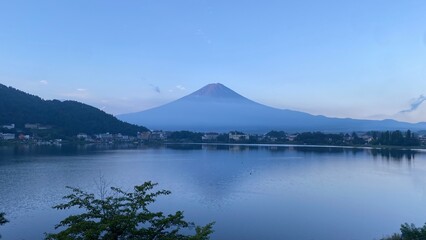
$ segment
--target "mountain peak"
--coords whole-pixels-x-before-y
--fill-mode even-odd
[[[140,112],[121,115],[120,119],[136,124],[148,126],[153,129],[160,129],[172,131],[183,130],[213,132],[227,132],[235,130],[260,133],[268,131],[272,129],[292,132],[309,131],[342,132],[385,130],[405,130],[409,129],[414,130],[426,129],[426,123],[418,124],[412,124],[394,121],[382,121],[330,118],[323,116],[315,116],[307,113],[283,109],[272,108],[253,101],[242,96],[220,83],[213,83],[205,86],[191,94],[162,106]]]
[[[224,85],[220,83],[212,83],[207,85],[187,96],[188,97],[200,97],[219,98],[245,98],[229,88]]]

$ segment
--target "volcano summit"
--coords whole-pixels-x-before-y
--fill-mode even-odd
[[[302,131],[317,131],[340,132],[380,130],[417,130],[426,129],[426,123],[419,123],[415,124],[400,122],[393,120],[380,120],[382,121],[334,118],[330,118],[323,116],[316,116],[302,112],[284,109],[279,109],[260,104],[242,96],[234,91],[219,83],[205,85],[206,86],[188,95],[177,100],[161,106],[140,112],[119,115],[118,118],[124,121],[135,124],[146,126],[151,129],[172,130],[170,131],[180,130],[225,132],[235,130],[260,133],[272,130],[282,130],[291,132]]]

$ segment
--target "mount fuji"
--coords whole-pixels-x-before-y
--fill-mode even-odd
[[[257,133],[262,133],[271,130],[282,130],[290,132],[305,131],[344,132],[358,131],[381,130],[422,130],[426,129],[426,123],[418,123],[414,124],[392,120],[362,120],[346,118],[331,118],[323,116],[317,116],[302,112],[284,109],[279,109],[260,104],[240,95],[234,91],[219,83],[205,85],[206,86],[188,95],[167,104],[140,112],[118,115],[118,119],[131,123],[146,126],[151,129],[171,130],[172,131],[181,130],[225,132],[235,130]]]

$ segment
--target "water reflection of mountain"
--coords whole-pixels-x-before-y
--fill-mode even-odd
[[[395,151],[344,148],[265,145],[254,146],[230,145],[194,145],[190,146],[177,145],[173,146],[161,146],[123,150],[114,150],[105,146],[102,151],[100,146],[74,146],[58,148],[17,148],[0,148],[0,153],[5,152],[24,154],[17,162],[13,155],[8,162],[7,157],[1,156],[0,167],[0,201],[15,224],[1,233],[8,239],[35,239],[27,236],[36,234],[42,238],[38,225],[29,230],[31,219],[45,219],[46,226],[51,227],[60,220],[46,215],[57,216],[57,212],[48,212],[53,205],[62,202],[61,197],[69,193],[63,186],[75,186],[96,193],[96,186],[94,182],[102,173],[110,184],[128,190],[144,181],[151,180],[160,184],[158,189],[169,189],[174,194],[158,200],[159,208],[167,213],[180,209],[185,210],[188,219],[203,223],[218,221],[217,230],[222,231],[218,237],[225,236],[236,229],[232,224],[236,222],[242,225],[239,231],[258,228],[266,229],[273,222],[278,235],[263,237],[263,239],[280,239],[283,227],[299,229],[306,225],[306,219],[313,219],[308,223],[311,230],[326,217],[333,220],[329,225],[319,226],[323,228],[339,225],[342,221],[341,217],[352,216],[347,225],[349,230],[354,218],[360,224],[371,217],[373,222],[380,222],[380,217],[373,218],[384,211],[400,210],[401,202],[414,209],[407,214],[413,215],[422,205],[415,199],[424,192],[426,161],[424,153],[415,153],[417,163],[408,168],[408,161],[401,161],[396,164],[387,162],[387,158],[403,159],[411,152],[403,151],[394,155]],[[9,232],[27,233],[31,232],[23,237],[6,237]],[[231,239],[262,239],[262,235],[253,237],[234,237]],[[73,155],[61,156],[61,151],[73,154],[84,153],[84,155]],[[52,157],[37,154],[50,154],[52,150],[56,155]],[[399,218],[406,208],[395,214]],[[379,161],[373,161],[373,152]],[[402,193],[395,195],[395,188]],[[383,203],[383,196],[390,200]],[[298,239],[290,236],[285,239]],[[366,212],[372,215],[365,217]]]
[[[173,172],[186,173],[182,177],[191,184],[194,192],[198,192],[203,198],[202,200],[214,205],[226,202],[238,196],[238,192],[246,192],[250,194],[264,194],[263,188],[249,188],[254,182],[269,182],[263,187],[267,188],[280,185],[290,188],[294,185],[290,181],[298,181],[303,185],[310,174],[318,174],[329,169],[334,169],[338,172],[343,163],[347,168],[369,165],[375,159],[405,163],[397,166],[402,167],[410,163],[418,152],[410,150],[353,148],[343,147],[299,146],[265,145],[207,144],[203,145],[190,144],[192,145],[179,144],[167,146],[168,149],[178,151],[181,155],[186,150],[191,150],[190,155],[196,157],[194,161],[171,162],[170,175],[177,175]],[[319,178],[327,182],[327,174]],[[280,178],[280,182],[273,182]]]
[[[63,195],[63,186],[69,185],[74,186],[91,187],[94,179],[101,173],[113,181],[116,186],[132,186],[146,180],[150,180],[160,183],[160,187],[171,190],[176,199],[195,208],[209,206],[214,209],[225,209],[216,206],[234,206],[252,201],[251,204],[263,203],[263,199],[276,199],[275,195],[295,202],[315,196],[332,199],[345,199],[347,188],[358,192],[351,196],[364,196],[364,189],[369,189],[370,181],[381,184],[397,183],[401,177],[410,177],[416,185],[424,186],[425,155],[421,152],[410,150],[296,146],[268,145],[220,145],[180,144],[176,145],[124,147],[98,145],[50,147],[21,146],[17,147],[0,147],[0,161],[3,177],[0,181],[6,181],[0,195],[0,202],[5,203],[4,199],[9,199],[9,204],[17,209],[25,208],[23,201],[19,204],[14,203],[15,199],[32,198],[25,203],[33,208],[41,205],[49,207]],[[416,156],[417,163],[407,168]],[[16,155],[23,155],[18,162]],[[404,174],[408,168],[410,174]]]

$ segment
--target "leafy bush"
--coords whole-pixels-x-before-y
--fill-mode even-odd
[[[9,221],[5,218],[5,213],[0,213],[0,226],[5,224]],[[0,237],[1,239],[1,234]]]
[[[417,228],[414,224],[410,224],[406,223],[400,226],[402,227],[400,228],[402,239],[413,240],[422,239],[426,239],[426,223],[423,227]]]
[[[422,227],[417,227],[413,224],[403,223],[400,228],[401,234],[397,233],[393,234],[394,235],[387,237],[381,239],[383,240],[421,240],[426,239],[426,224]]]
[[[118,188],[111,187],[111,194],[105,197],[102,193],[100,198],[96,198],[94,194],[87,193],[77,188],[67,187],[72,190],[71,194],[64,197],[68,202],[53,207],[60,210],[67,209],[74,207],[86,210],[84,213],[69,216],[54,227],[63,230],[57,233],[46,234],[46,239],[51,240],[66,240],[70,239],[99,240],[139,239],[142,240],[148,239],[169,240],[208,240],[212,230],[213,222],[202,227],[193,224],[184,220],[183,212],[179,211],[174,214],[170,214],[166,216],[161,212],[151,212],[147,207],[154,202],[159,195],[169,195],[170,191],[163,190],[154,192],[152,190],[157,184],[150,182],[145,182],[144,184],[134,187],[134,192],[126,192]],[[190,235],[181,234],[181,230],[195,227],[195,235]]]

